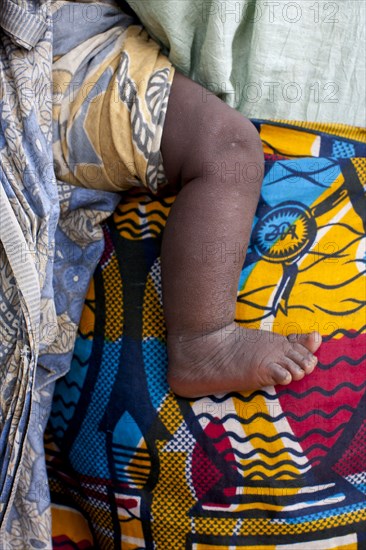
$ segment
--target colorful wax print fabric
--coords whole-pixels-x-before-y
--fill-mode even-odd
[[[366,545],[366,405],[365,234],[366,132],[351,127],[256,121],[266,155],[266,172],[249,248],[238,287],[237,320],[244,325],[286,334],[317,329],[323,336],[318,365],[313,374],[286,387],[268,387],[250,394],[234,393],[191,400],[177,398],[169,389],[166,379],[167,362],[160,276],[160,249],[162,233],[174,197],[158,199],[138,191],[126,195],[104,228],[106,246],[88,291],[70,372],[57,384],[46,443],[52,499],[54,548],[152,549],[165,550],[265,550],[360,550]],[[208,253],[221,244],[208,243]]]

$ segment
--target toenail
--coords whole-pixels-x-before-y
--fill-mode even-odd
[[[314,365],[316,361],[316,357],[314,355],[310,354],[304,358],[304,364],[309,367]]]

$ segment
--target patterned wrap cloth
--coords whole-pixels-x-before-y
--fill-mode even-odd
[[[77,329],[89,281],[105,245],[100,223],[112,213],[120,198],[116,193],[79,187],[69,183],[92,186],[96,169],[101,189],[124,189],[119,183],[129,180],[127,186],[144,185],[155,191],[164,180],[159,149],[170,84],[174,71],[167,59],[159,54],[159,49],[137,25],[127,28],[133,21],[111,2],[80,3],[4,0],[0,15],[0,151],[1,155],[0,220],[0,388],[0,523],[0,549],[51,548],[50,499],[44,456],[43,435],[49,414],[55,381],[69,370]],[[108,99],[111,110],[100,122],[109,129],[100,141],[99,134],[93,134],[96,112],[108,110]],[[55,143],[56,170],[64,181],[55,177],[51,142]],[[114,166],[111,171],[110,158],[105,158],[105,149],[114,151]],[[56,56],[54,90],[52,84],[53,48]],[[140,55],[149,41],[149,55]],[[131,68],[130,59],[141,60]],[[82,155],[73,157],[74,150]]]
[[[0,387],[0,549],[51,548],[50,500],[44,455],[43,436],[50,409],[55,381],[69,369],[78,324],[86,291],[93,272],[104,247],[104,241],[100,223],[112,213],[119,200],[118,194],[79,188],[56,180],[53,168],[52,143],[52,13],[48,0],[3,0],[0,15],[0,153],[1,157],[0,216]]]
[[[0,377],[0,525],[0,548],[24,548],[28,540],[39,541],[45,545],[49,542],[50,519],[48,509],[47,483],[42,446],[42,433],[48,416],[52,392],[49,385],[42,387],[42,382],[52,378],[52,372],[36,366],[40,350],[47,342],[47,322],[55,327],[57,322],[53,301],[51,251],[54,247],[55,230],[59,213],[56,184],[52,168],[52,131],[50,123],[52,114],[52,101],[49,84],[51,76],[51,18],[46,2],[14,2],[6,0],[2,3],[0,17],[0,151],[1,156],[0,217],[0,358],[1,362]],[[40,487],[46,491],[46,505],[38,499]]]
[[[85,3],[59,1],[54,3],[54,63],[53,67],[54,99],[53,123],[54,127],[54,140],[53,149],[57,177],[63,181],[84,187],[118,191],[125,190],[133,186],[143,186],[155,193],[166,181],[162,165],[160,145],[170,89],[174,70],[167,57],[161,54],[158,44],[150,38],[141,26],[135,24],[132,18],[121,12],[110,1]]]
[[[252,393],[232,393],[191,400],[176,398],[167,385],[166,337],[161,295],[160,249],[164,226],[175,196],[157,198],[138,190],[126,194],[105,226],[106,247],[87,294],[70,372],[57,383],[47,438],[47,448],[55,548],[134,550],[364,550],[366,543],[366,334],[365,316],[366,202],[366,131],[351,127],[266,121],[256,121],[266,159],[265,175],[248,251],[238,286],[236,317],[244,326],[262,328],[283,334],[318,329],[324,338],[318,354],[319,364],[311,375],[288,386],[269,387]],[[207,254],[226,254],[220,243],[207,243]],[[241,249],[227,251],[241,256]]]

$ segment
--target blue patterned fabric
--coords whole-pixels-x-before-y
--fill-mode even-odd
[[[57,183],[53,169],[52,146],[52,91],[51,78],[52,56],[52,16],[48,0],[4,0],[1,5],[0,22],[0,183],[0,471],[0,548],[51,548],[50,501],[44,455],[43,436],[51,404],[54,381],[68,370],[85,293],[104,244],[100,223],[114,210],[119,195],[103,192],[85,190]]]

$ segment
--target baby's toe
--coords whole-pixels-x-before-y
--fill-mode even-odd
[[[283,368],[284,368],[290,373],[293,380],[300,380],[305,376],[306,372],[305,368],[302,367],[302,363],[287,356],[282,359],[280,363]]]
[[[297,364],[301,370],[303,370],[305,374],[310,374],[314,369],[317,363],[317,358],[305,348],[303,346],[297,345],[299,348],[295,349],[296,344],[293,348],[288,351],[287,357]]]
[[[289,384],[292,380],[292,376],[291,372],[279,364],[277,363],[271,363],[268,368],[268,374],[270,378],[267,385],[276,385],[278,384],[285,385]]]
[[[303,334],[292,334],[288,336],[288,340],[294,345],[298,344],[306,348],[306,350],[312,352],[310,353],[315,353],[320,346],[322,339],[321,335],[315,331],[314,332]]]

